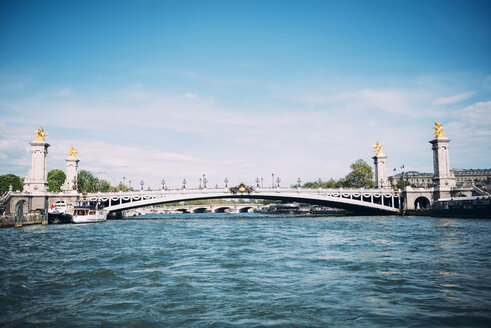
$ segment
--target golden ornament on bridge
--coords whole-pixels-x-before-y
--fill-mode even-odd
[[[42,127],[39,127],[33,132],[38,135],[36,136],[35,141],[45,141],[45,137],[48,135],[44,130]]]
[[[434,125],[434,130],[435,138],[446,138],[445,134],[443,132],[444,127],[440,124],[435,122]]]

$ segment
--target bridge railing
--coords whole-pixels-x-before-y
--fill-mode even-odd
[[[106,192],[88,193],[87,197],[111,197],[111,198],[123,196],[154,196],[172,194],[200,194],[217,193],[230,192],[229,188],[189,188],[185,189],[174,189],[137,191],[117,192]],[[284,192],[307,193],[366,193],[381,193],[385,194],[392,193],[397,194],[399,193],[391,189],[360,188],[338,188],[334,189],[314,188],[294,188],[290,187],[264,188],[255,188],[250,194],[266,192],[275,192],[279,193]]]

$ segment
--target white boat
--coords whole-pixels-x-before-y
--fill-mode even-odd
[[[104,206],[102,202],[95,201],[89,200],[78,200],[78,205],[74,206],[72,221],[74,223],[93,223],[106,221],[107,216],[109,211],[104,209]]]

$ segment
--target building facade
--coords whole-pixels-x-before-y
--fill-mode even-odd
[[[491,169],[452,169],[451,171],[455,177],[457,187],[469,186],[473,184],[477,186],[486,186],[491,184]],[[430,188],[434,186],[433,177],[434,177],[433,173],[421,173],[417,171],[408,171],[391,176],[388,178],[392,186],[396,186],[398,182],[402,180],[411,186],[421,188]]]

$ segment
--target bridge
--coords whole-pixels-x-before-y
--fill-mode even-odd
[[[146,207],[141,208],[131,209],[123,212],[123,216],[131,216],[149,214],[163,214],[186,213],[245,213],[255,211],[260,211],[264,205],[263,204],[247,203],[225,203],[223,204],[189,205],[165,206],[145,208]]]
[[[254,188],[241,185],[235,188],[186,189],[109,193],[90,193],[84,196],[88,199],[102,201],[110,212],[119,212],[140,207],[170,203],[210,199],[233,199],[237,198],[250,199],[261,199],[312,204],[345,209],[357,213],[390,214],[399,214],[400,195],[393,190],[379,189],[321,189],[299,188]]]
[[[25,177],[23,191],[10,191],[0,199],[0,212],[5,211],[6,215],[16,213],[16,222],[22,222],[22,213],[31,210],[41,208],[47,209],[48,205],[62,199],[71,203],[82,197],[102,201],[110,212],[116,214],[126,210],[153,205],[197,200],[242,198],[247,199],[261,199],[311,204],[344,209],[354,213],[387,214],[405,213],[409,210],[427,209],[435,201],[457,196],[471,196],[475,194],[475,190],[456,187],[456,180],[450,169],[448,147],[450,140],[443,134],[441,124],[435,123],[435,137],[429,142],[432,144],[434,168],[433,187],[415,190],[407,186],[400,194],[390,186],[385,169],[387,156],[382,152],[382,147],[378,142],[374,147],[376,153],[374,157],[375,189],[338,189],[282,188],[276,187],[266,188],[241,185],[230,188],[215,188],[183,189],[148,191],[139,191],[108,193],[91,193],[83,195],[77,192],[77,172],[79,159],[76,157],[77,151],[72,147],[70,154],[66,161],[66,179],[59,193],[47,192],[46,157],[49,145],[45,140],[46,134],[41,127],[36,130],[37,135],[34,141],[30,143],[32,152],[32,168]]]

